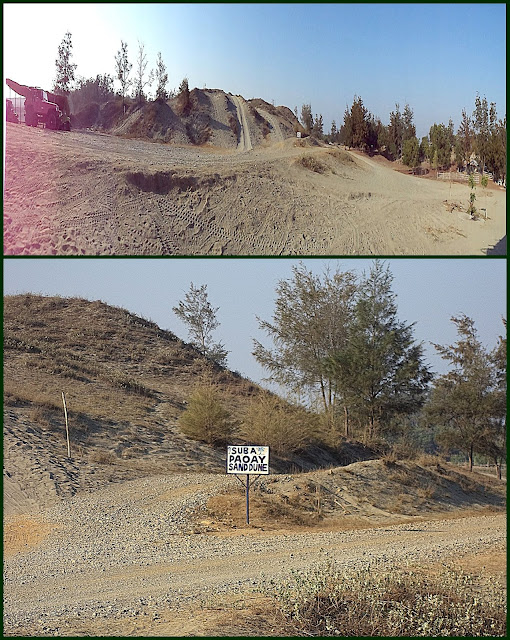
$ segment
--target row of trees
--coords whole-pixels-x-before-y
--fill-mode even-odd
[[[368,273],[359,277],[351,271],[327,270],[321,275],[314,274],[301,265],[294,267],[293,276],[277,284],[275,310],[271,321],[259,319],[260,327],[272,341],[273,349],[254,340],[254,355],[269,373],[271,381],[277,382],[295,395],[293,407],[271,394],[256,398],[241,422],[245,433],[275,447],[279,454],[290,453],[328,429],[331,443],[341,434],[371,443],[427,438],[436,447],[464,453],[472,465],[476,453],[489,458],[497,465],[499,473],[506,454],[506,337],[501,337],[494,350],[487,350],[479,341],[473,321],[464,314],[451,319],[457,327],[458,341],[451,346],[433,345],[450,366],[447,374],[435,378],[424,360],[423,345],[415,341],[413,325],[399,320],[395,294],[392,290],[392,273],[377,259]],[[206,286],[192,287],[185,298],[173,311],[188,325],[193,342],[201,352],[224,365],[227,353],[221,343],[214,344],[210,333],[218,326],[215,309],[208,304]],[[221,441],[231,435],[237,423],[218,408],[219,398],[214,389],[206,388],[192,396],[188,411],[183,415],[182,426],[190,435],[213,442]],[[204,416],[223,415],[220,429]],[[207,434],[200,428],[207,424]]]
[[[506,116],[502,119],[498,119],[496,105],[477,95],[472,116],[463,109],[461,123],[455,135],[453,121],[450,119],[447,125],[434,123],[429,131],[429,135],[417,140],[412,108],[407,103],[402,112],[398,103],[389,115],[389,122],[386,126],[366,108],[361,97],[355,95],[351,108],[347,107],[344,114],[343,123],[338,130],[336,120],[332,121],[330,134],[324,135],[322,115],[312,117],[312,109],[310,104],[303,105],[301,112],[301,122],[307,134],[326,140],[371,153],[380,152],[392,160],[400,160],[409,167],[416,167],[426,160],[435,168],[450,168],[453,157],[458,167],[469,167],[473,153],[476,157],[476,163],[480,170],[493,172],[495,179],[506,179]],[[297,106],[295,112],[297,118]]]
[[[148,69],[148,62],[144,44],[139,41],[133,76],[133,64],[129,59],[127,43],[121,40],[121,46],[115,57],[115,75],[105,74],[88,79],[76,77],[77,65],[72,62],[72,33],[67,32],[58,48],[58,56],[55,62],[56,66],[56,75],[53,89],[56,93],[71,96],[74,110],[78,111],[91,102],[104,103],[111,99],[116,95],[122,96],[123,102],[131,89],[133,98],[140,104],[147,98],[146,89],[156,80],[155,98],[165,100],[176,94],[172,91],[168,91],[168,73],[160,52],[157,55],[155,69]],[[114,89],[114,80],[119,81],[120,89],[117,95]]]

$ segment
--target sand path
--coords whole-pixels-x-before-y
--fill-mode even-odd
[[[232,95],[232,99],[236,106],[239,120],[241,126],[240,137],[238,147],[238,151],[248,151],[254,149],[251,140],[250,133],[245,110],[244,101],[242,97],[236,95]]]

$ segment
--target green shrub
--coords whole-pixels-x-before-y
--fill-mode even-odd
[[[278,612],[283,618],[286,632],[281,635],[332,636],[430,636],[504,636],[506,632],[506,596],[504,586],[488,578],[482,589],[474,578],[461,572],[447,569],[437,576],[429,577],[415,570],[392,570],[381,567],[367,566],[361,569],[342,569],[330,563],[308,571],[293,571],[288,581],[270,582],[264,590],[274,597]]]
[[[219,444],[226,443],[233,432],[235,424],[229,411],[223,407],[216,389],[212,386],[204,386],[194,391],[191,396],[187,408],[177,421],[182,432],[194,439],[211,444]]]

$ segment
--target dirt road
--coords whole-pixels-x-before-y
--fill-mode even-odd
[[[499,242],[506,232],[506,193],[496,188],[486,193],[488,219],[470,220],[465,211],[470,196],[467,185],[444,183],[401,174],[348,151],[320,146],[306,146],[307,142],[290,139],[242,153],[204,147],[181,147],[90,132],[57,132],[7,123],[4,205],[4,251],[6,255],[416,255],[481,255]],[[248,150],[252,144],[241,98],[232,95],[242,126],[239,150]]]
[[[8,544],[4,573],[4,630],[6,634],[53,635],[79,633],[140,633],[157,636],[158,620],[167,611],[191,607],[196,617],[195,625],[200,626],[200,612],[203,602],[228,598],[237,593],[244,597],[265,580],[287,575],[291,569],[312,567],[323,561],[333,560],[345,567],[368,563],[397,566],[407,563],[428,563],[458,558],[467,553],[485,553],[505,549],[505,514],[394,525],[370,530],[304,532],[264,531],[260,528],[231,535],[193,534],[193,522],[210,496],[235,483],[235,479],[223,475],[183,474],[132,481],[68,499],[42,513],[40,518],[33,520],[33,528],[44,527],[45,538],[38,546],[10,554]],[[176,616],[175,636],[184,633]],[[173,635],[167,626],[165,635]],[[16,519],[10,528],[15,532]]]
[[[241,126],[239,143],[238,146],[238,151],[250,151],[253,147],[251,140],[249,128],[246,116],[243,97],[232,95],[232,99],[236,106],[239,121]]]

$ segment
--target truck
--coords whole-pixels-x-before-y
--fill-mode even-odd
[[[36,127],[41,123],[47,128],[55,130],[59,130],[70,131],[70,111],[67,97],[49,92],[39,88],[22,85],[10,79],[6,79],[6,84],[15,92],[25,97],[25,125]]]
[[[19,122],[19,118],[17,113],[15,112],[13,104],[11,100],[7,99],[6,100],[6,121],[8,122],[12,122],[18,124]]]

